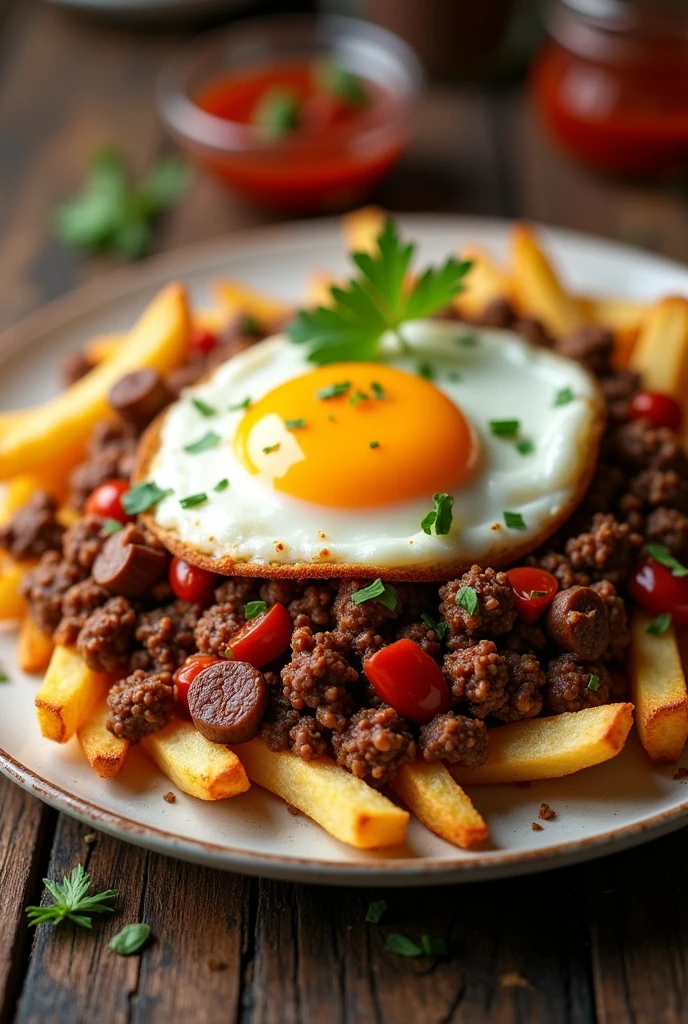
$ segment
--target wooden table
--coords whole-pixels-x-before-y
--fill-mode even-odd
[[[183,864],[103,837],[85,846],[86,829],[0,779],[0,1021],[179,1021],[324,1022],[464,1022],[552,1022],[666,1024],[688,1020],[686,973],[688,969],[688,838],[684,832],[591,864],[511,880],[430,890],[380,892],[319,888],[250,879]],[[152,85],[159,64],[180,39],[179,35],[106,29],[25,0],[0,5],[0,321],[9,323],[106,268],[101,260],[84,263],[52,241],[47,229],[52,204],[75,189],[91,151],[104,142],[120,143],[141,171],[166,147],[152,102]],[[532,121],[521,89],[494,94],[435,87],[426,96],[413,150],[378,197],[391,208],[526,217],[638,242],[688,262],[688,206],[675,190],[655,190],[599,180],[555,154]],[[68,926],[28,933],[22,907],[40,900],[43,877],[59,878],[79,860],[86,862],[97,888],[119,886],[117,919],[97,924],[91,934]],[[203,239],[266,219],[202,179],[161,229],[160,248]],[[450,952],[445,959],[406,960],[384,951],[389,932],[443,937]],[[121,922],[147,920],[156,938],[140,957],[121,958],[108,951],[106,942]],[[364,923],[368,902],[383,895],[390,907],[380,926]]]

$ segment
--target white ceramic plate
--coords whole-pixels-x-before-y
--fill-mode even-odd
[[[392,853],[359,852],[342,845],[304,817],[290,815],[284,803],[256,787],[239,798],[215,804],[202,803],[180,793],[173,805],[161,799],[172,787],[138,749],[133,751],[119,779],[100,781],[85,763],[76,739],[61,748],[40,738],[31,705],[38,681],[22,675],[16,666],[14,631],[0,632],[0,659],[12,680],[0,688],[0,770],[43,800],[106,832],[157,851],[221,868],[302,881],[369,885],[428,884],[479,879],[552,867],[633,845],[678,827],[688,821],[688,792],[673,777],[677,767],[652,767],[633,736],[623,754],[612,762],[567,778],[521,788],[513,786],[475,787],[472,796],[490,824],[491,843],[479,852],[465,853],[434,837],[413,820],[406,846]],[[337,221],[317,221],[267,229],[165,257],[98,282],[34,315],[0,341],[0,410],[38,402],[56,391],[61,356],[95,334],[126,328],[163,283],[178,276],[189,282],[195,303],[207,304],[211,279],[223,274],[297,301],[313,268],[344,272],[346,264]],[[543,229],[546,241],[571,286],[582,291],[626,295],[650,299],[669,293],[688,293],[688,270],[678,264],[623,246],[570,233]],[[421,259],[438,260],[467,242],[478,242],[500,255],[504,252],[508,225],[495,221],[422,217],[401,217],[403,230],[420,241]],[[531,829],[542,800],[554,807],[558,815],[538,832]]]

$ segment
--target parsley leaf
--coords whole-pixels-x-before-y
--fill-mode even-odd
[[[366,923],[377,924],[389,906],[384,900],[370,902],[365,918]]]
[[[280,88],[266,90],[252,113],[251,121],[265,140],[277,140],[291,133],[297,127],[299,119],[299,102],[297,94],[292,89]]]
[[[441,938],[434,938],[427,935],[421,935],[421,944],[423,951],[426,956],[441,956],[446,955],[447,949],[445,941]]]
[[[119,520],[111,518],[107,518],[102,521],[100,532],[100,536],[110,536],[122,530],[125,526]]]
[[[131,955],[139,951],[145,944],[150,936],[151,930],[148,924],[136,922],[128,924],[123,927],[120,932],[113,936],[108,945],[111,950],[120,955],[126,956]]]
[[[566,405],[575,399],[575,395],[573,391],[570,387],[564,387],[556,392],[553,404],[556,407]]]
[[[392,934],[387,937],[385,947],[388,951],[397,955],[409,958],[414,958],[422,956],[424,952],[423,948],[412,940],[400,934]]]
[[[383,584],[381,578],[378,578],[369,585],[358,590],[351,595],[351,600],[356,604],[360,604],[366,601],[374,599],[377,600],[392,611],[396,609],[397,601],[397,594],[395,588],[389,584]]]
[[[418,375],[427,380],[433,380],[435,376],[435,370],[432,364],[428,361],[421,361],[418,365],[417,369]]]
[[[340,397],[345,394],[351,389],[351,382],[340,382],[324,387],[316,392],[316,397],[321,400],[329,400],[333,398]]]
[[[269,454],[279,450],[281,446],[279,441],[277,443],[263,447],[261,451],[265,454]]]
[[[434,509],[427,514],[421,522],[421,528],[426,534],[431,535],[433,528],[436,535],[445,535],[449,533],[453,519],[453,505],[454,501],[453,497],[446,493],[436,493],[433,497]]]
[[[504,511],[503,515],[505,524],[508,528],[512,529],[525,530],[527,527],[522,515],[520,513],[516,513],[509,511]]]
[[[455,600],[456,604],[465,609],[470,616],[475,616],[479,608],[479,602],[478,597],[474,589],[468,586],[462,586],[457,592]]]
[[[247,396],[246,398],[239,402],[228,406],[228,411],[234,411],[245,410],[250,406],[251,402],[251,398]]]
[[[267,605],[265,601],[261,600],[254,600],[246,603],[245,608],[245,616],[247,621],[250,621],[266,611]]]
[[[532,454],[535,450],[535,443],[531,440],[524,440],[519,442],[515,444],[516,449],[522,456],[526,456]]]
[[[318,83],[323,91],[337,99],[345,105],[351,107],[365,107],[370,103],[370,97],[368,91],[363,84],[360,78],[333,60],[325,59],[317,63],[316,74]]]
[[[386,400],[387,396],[382,385],[377,382],[371,382],[370,388],[375,399],[380,400]]]
[[[667,568],[671,570],[673,576],[678,577],[688,576],[688,569],[674,557],[666,546],[655,543],[648,543],[645,547],[646,552],[656,561]]]
[[[369,446],[372,449],[376,449],[380,447],[380,442],[376,440],[372,440],[374,441],[370,441]]]
[[[193,405],[203,416],[208,417],[216,414],[217,410],[202,400],[194,397],[190,400]]]
[[[130,515],[135,515],[151,508],[171,493],[171,490],[162,490],[153,482],[141,482],[136,484],[121,496],[121,503],[126,513]]]
[[[306,419],[301,418],[299,419],[284,420],[286,430],[304,429],[307,425]]]
[[[516,437],[520,430],[520,420],[491,420],[489,423],[490,430],[493,435],[497,437],[512,439]]]
[[[443,621],[435,621],[428,613],[424,612],[420,615],[423,622],[436,633],[439,640],[443,641],[446,635],[448,628],[448,624]]]
[[[184,446],[184,451],[188,453],[195,454],[217,447],[221,441],[221,437],[213,431],[209,431],[196,441]]]
[[[10,682],[10,677],[6,670],[0,664],[0,683],[6,683]]]
[[[227,478],[223,478],[212,488],[216,492],[221,492],[225,490],[229,485],[229,481]]]
[[[207,494],[204,492],[199,492],[199,493],[180,499],[180,504],[183,509],[193,508],[204,503],[208,500]]]
[[[387,220],[381,233],[374,253],[353,253],[352,258],[359,273],[344,287],[331,287],[332,305],[301,311],[287,330],[291,342],[308,346],[308,360],[320,364],[347,361],[369,361],[376,358],[380,341],[387,331],[396,331],[404,321],[429,316],[446,306],[462,288],[462,282],[472,263],[449,258],[440,268],[429,268],[417,278],[410,290],[405,286],[409,267],[415,251],[415,245],[402,243],[392,220]]]
[[[65,876],[61,883],[53,882],[48,879],[43,880],[45,887],[53,898],[53,903],[46,906],[26,906],[29,927],[50,922],[58,924],[67,917],[81,927],[92,928],[91,913],[111,913],[114,909],[106,904],[117,895],[117,890],[112,889],[106,890],[96,895],[87,896],[91,884],[89,875],[81,864],[77,864],[69,876]]]
[[[587,688],[597,692],[600,688],[601,684],[600,677],[594,674],[591,674],[588,681]]]
[[[465,347],[475,347],[478,343],[478,335],[474,332],[458,335],[455,342]]]
[[[646,631],[653,635],[662,635],[669,629],[672,624],[672,617],[671,613],[666,612],[660,614],[647,625]]]

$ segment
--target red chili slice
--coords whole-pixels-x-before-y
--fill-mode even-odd
[[[637,564],[628,582],[628,588],[633,600],[651,615],[656,616],[663,613],[670,613],[675,624],[679,626],[688,626],[688,576],[674,576],[671,570],[648,556],[643,556]]]
[[[258,669],[267,664],[284,652],[289,645],[294,627],[289,613],[283,604],[277,603],[268,610],[245,624],[234,636],[228,649],[228,655],[239,661],[246,661]]]
[[[187,602],[208,606],[213,602],[217,578],[215,574],[175,557],[170,564],[169,575],[169,583],[176,597]]]
[[[378,696],[404,717],[419,724],[426,724],[436,715],[447,711],[451,705],[448,686],[440,668],[434,660],[413,641],[403,638],[383,648],[364,662],[365,673]]]
[[[642,418],[650,421],[654,427],[665,427],[675,432],[680,431],[682,420],[682,411],[680,405],[672,396],[659,392],[646,392],[642,391],[635,394],[630,403],[629,410],[630,417],[634,419]]]
[[[551,573],[536,567],[517,567],[507,572],[512,591],[512,595],[517,612],[522,620],[532,624],[544,613],[552,601],[558,590],[558,581]]]
[[[183,665],[175,671],[174,680],[177,686],[177,698],[179,703],[189,712],[188,699],[188,691],[191,684],[200,672],[209,666],[223,660],[211,655],[198,654],[189,657]]]

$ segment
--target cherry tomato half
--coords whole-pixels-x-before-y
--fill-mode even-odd
[[[188,711],[188,691],[191,684],[199,673],[207,667],[222,660],[212,655],[197,654],[189,657],[184,664],[177,669],[174,675],[174,681],[177,686],[177,698],[180,704]]]
[[[674,623],[680,626],[688,626],[688,576],[674,576],[671,570],[648,556],[643,556],[637,564],[628,582],[628,588],[633,600],[652,616],[667,612],[671,613]]]
[[[675,432],[680,431],[682,420],[682,411],[680,406],[672,396],[658,392],[646,392],[642,391],[635,394],[629,405],[629,414],[632,419],[644,418],[650,421],[654,427],[665,427]]]
[[[86,513],[97,515],[104,519],[113,519],[123,523],[133,522],[134,518],[126,513],[121,502],[122,495],[130,490],[130,485],[126,480],[118,479],[112,479],[95,488],[86,500],[84,508]]]
[[[534,623],[546,610],[556,594],[558,589],[558,581],[551,573],[536,567],[517,567],[507,572],[512,591],[512,595],[516,609],[520,618],[527,623]]]
[[[200,326],[192,328],[189,340],[189,347],[192,353],[200,355],[206,355],[213,351],[219,343],[218,335]]]
[[[447,683],[438,664],[414,642],[407,638],[402,638],[380,650],[365,661],[364,670],[377,695],[404,717],[419,724],[427,723],[436,715],[447,711],[450,706],[450,697]]]
[[[174,557],[170,565],[169,574],[169,583],[176,597],[187,602],[208,606],[213,602],[217,578],[215,574],[178,558]]]
[[[245,624],[234,636],[228,649],[235,660],[248,662],[256,668],[260,668],[272,661],[285,651],[291,640],[293,625],[289,613],[283,604],[277,603],[268,610]]]

